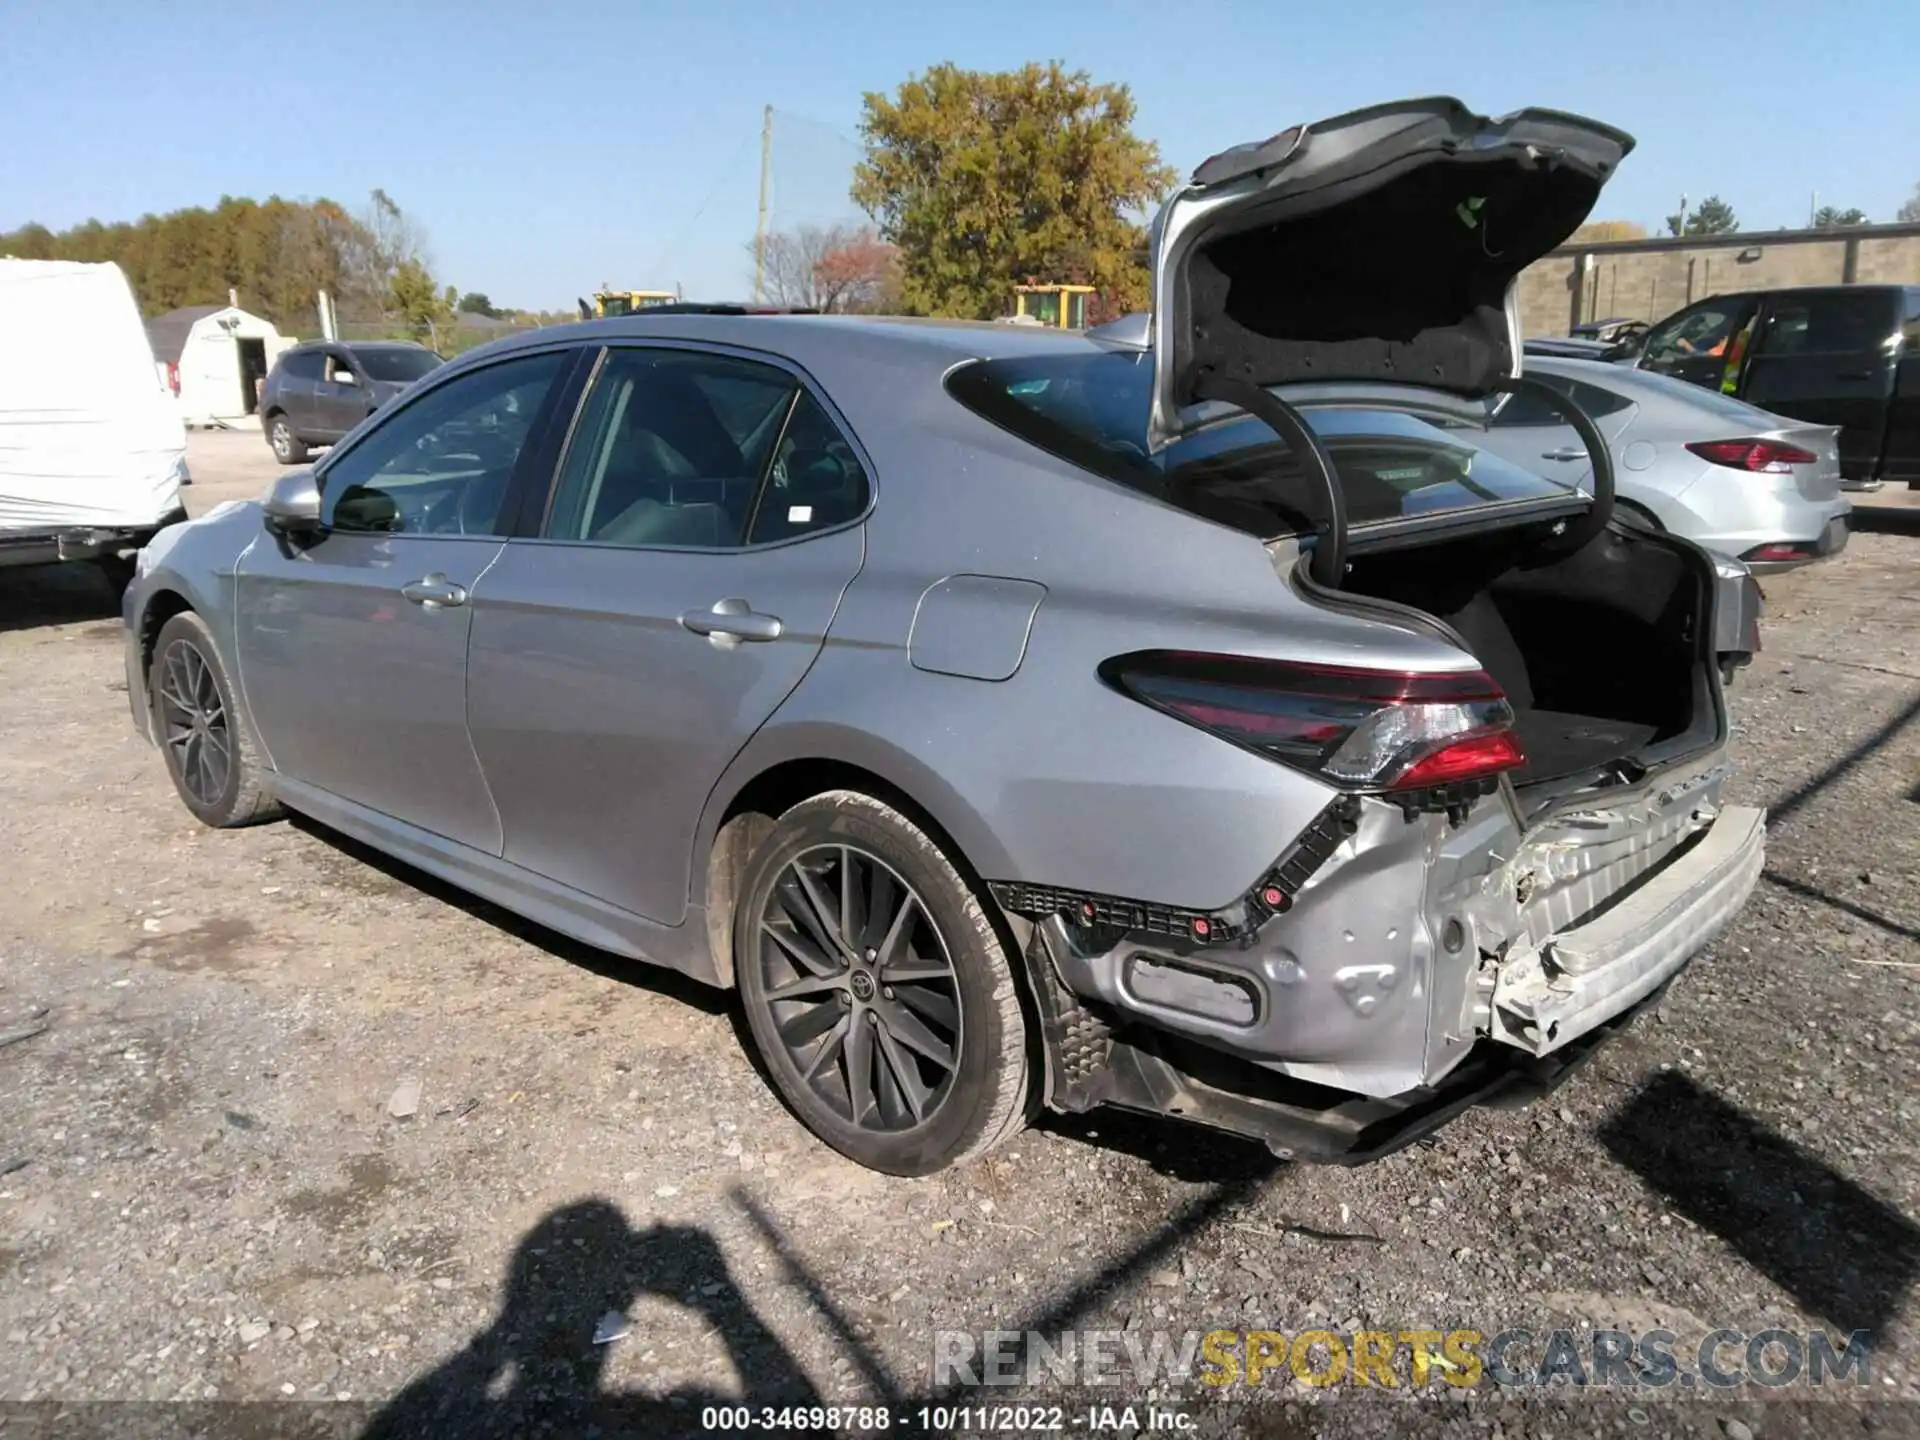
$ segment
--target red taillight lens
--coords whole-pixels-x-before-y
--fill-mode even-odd
[[[1526,760],[1519,741],[1509,730],[1493,730],[1465,737],[1427,755],[1410,766],[1393,783],[1392,788],[1399,790],[1454,784],[1462,781],[1482,778],[1521,766]]]
[[[1786,474],[1796,465],[1815,463],[1817,456],[1799,447],[1774,441],[1740,439],[1722,441],[1690,443],[1685,447],[1692,453],[1715,464],[1757,473]]]
[[[1123,693],[1233,742],[1317,774],[1344,787],[1373,790],[1421,787],[1489,777],[1524,763],[1523,752],[1509,729],[1513,714],[1499,686],[1484,670],[1414,673],[1312,665],[1183,652],[1147,652],[1109,662],[1102,674]]]
[[[1816,553],[1817,547],[1811,543],[1801,542],[1769,542],[1753,548],[1739,557],[1745,562],[1787,561],[1807,558]]]

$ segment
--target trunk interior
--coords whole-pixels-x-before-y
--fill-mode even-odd
[[[1721,719],[1711,651],[1713,586],[1695,556],[1654,536],[1608,530],[1574,554],[1551,559],[1536,529],[1465,537],[1420,548],[1354,556],[1341,594],[1385,600],[1423,612],[1451,628],[1507,693],[1527,760],[1513,780],[1522,789],[1549,791],[1636,777],[1645,769],[1708,746],[1720,736]]]

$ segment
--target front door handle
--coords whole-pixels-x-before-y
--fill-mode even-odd
[[[1543,452],[1542,458],[1558,461],[1567,461],[1584,460],[1588,458],[1587,453],[1583,448],[1564,448]]]
[[[420,580],[401,586],[401,593],[405,598],[430,610],[459,607],[466,604],[469,594],[464,587],[452,582],[441,572],[432,572]]]
[[[715,603],[711,608],[687,611],[679,617],[680,624],[694,634],[708,637],[717,647],[732,648],[745,641],[766,642],[777,640],[783,633],[783,622],[777,617],[753,611],[747,600],[728,598]]]

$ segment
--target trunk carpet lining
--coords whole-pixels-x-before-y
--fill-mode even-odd
[[[1518,710],[1514,727],[1526,756],[1526,764],[1514,773],[1514,784],[1553,779],[1586,771],[1633,754],[1655,739],[1659,728],[1653,725],[1586,715],[1534,709]]]

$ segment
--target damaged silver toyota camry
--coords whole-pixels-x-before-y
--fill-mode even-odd
[[[1611,127],[1545,110],[1487,120],[1451,100],[1414,100],[1302,127],[1208,160],[1155,221],[1151,319],[1087,335],[935,322],[669,311],[518,335],[446,365],[265,499],[166,530],[145,553],[125,606],[132,708],[193,814],[224,827],[295,810],[570,936],[737,991],[766,1069],[795,1115],[834,1148],[890,1172],[926,1174],[1003,1142],[1038,1110],[1116,1105],[1211,1124],[1303,1159],[1357,1162],[1400,1146],[1477,1102],[1541,1094],[1661,990],[1742,906],[1762,865],[1762,813],[1726,803],[1724,680],[1757,646],[1757,591],[1695,546],[1614,515],[1606,446],[1561,391],[1538,387],[1592,450],[1591,494],[1511,466],[1475,443],[1495,395],[1522,386],[1514,277],[1574,231],[1633,142]]]

